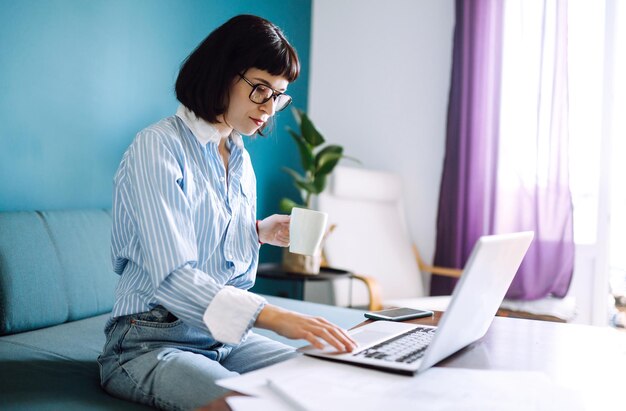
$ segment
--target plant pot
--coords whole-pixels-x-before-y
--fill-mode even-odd
[[[310,256],[291,253],[287,247],[283,249],[282,263],[283,269],[288,272],[312,275],[317,275],[320,271],[320,266],[322,259],[321,255]]]

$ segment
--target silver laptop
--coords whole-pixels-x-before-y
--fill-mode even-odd
[[[485,335],[533,239],[534,232],[520,232],[511,234],[484,236],[477,241],[453,294],[449,305],[437,327],[387,321],[376,321],[350,331],[350,336],[360,344],[353,353],[338,353],[331,345],[321,350],[308,346],[298,350],[307,355],[401,374],[410,375],[424,371]]]

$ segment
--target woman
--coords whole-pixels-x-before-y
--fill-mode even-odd
[[[284,109],[292,100],[285,93],[287,86],[299,75],[299,61],[295,51],[278,28],[267,20],[255,16],[243,15],[233,18],[210,34],[183,63],[176,84],[176,95],[181,104],[176,114],[141,131],[126,152],[114,179],[112,257],[115,271],[121,275],[112,316],[105,328],[107,341],[99,359],[102,385],[111,395],[165,409],[190,409],[204,404],[226,393],[215,381],[276,363],[296,355],[292,348],[250,332],[252,326],[269,329],[291,339],[303,339],[320,348],[327,343],[342,351],[351,351],[356,345],[345,331],[321,318],[306,316],[270,305],[261,297],[247,291],[254,283],[260,243],[282,246],[289,245],[289,216],[275,215],[256,222],[256,197],[255,176],[241,136],[261,133],[276,111]]]

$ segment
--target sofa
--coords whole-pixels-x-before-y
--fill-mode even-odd
[[[149,408],[111,397],[99,387],[99,371],[96,359],[104,343],[103,329],[114,300],[114,290],[118,277],[111,269],[109,254],[111,216],[109,210],[82,210],[0,212],[0,410],[70,410],[74,409],[105,410],[136,410]],[[347,329],[363,320],[363,311],[267,296],[268,302],[303,313],[322,316]],[[254,330],[296,347],[305,344],[301,341],[291,341],[265,330]]]

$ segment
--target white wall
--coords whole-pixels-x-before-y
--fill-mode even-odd
[[[444,154],[447,107],[450,78],[454,21],[454,1],[406,0],[313,0],[312,39],[309,94],[309,114],[328,142],[344,145],[346,154],[359,158],[365,167],[393,171],[403,175],[406,192],[405,202],[412,236],[427,261],[431,262],[434,255],[439,187]]]

